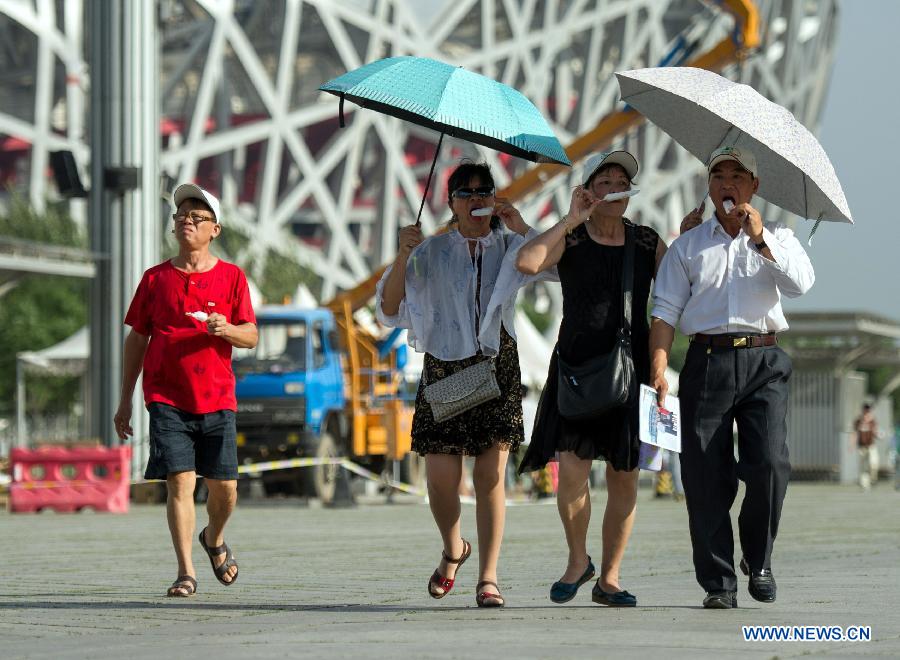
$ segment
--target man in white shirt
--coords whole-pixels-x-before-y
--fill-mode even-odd
[[[777,345],[777,333],[787,329],[780,296],[797,297],[813,285],[814,273],[808,257],[791,230],[782,223],[765,223],[750,201],[760,186],[755,156],[744,148],[724,147],[714,152],[709,159],[709,197],[715,208],[714,215],[675,240],[661,263],[656,280],[650,338],[652,384],[662,402],[668,389],[664,375],[676,325],[692,339],[679,383],[682,419],[682,472],[689,516],[696,579],[707,592],[703,607],[718,609],[736,608],[737,579],[734,567],[734,546],[730,510],[736,496],[738,478],[745,482],[746,490],[738,522],[742,553],[741,570],[750,576],[749,593],[760,602],[774,602],[777,588],[771,569],[771,555],[790,472],[786,435],[788,384],[792,369],[790,358]],[[733,422],[738,428],[738,462],[734,460]]]

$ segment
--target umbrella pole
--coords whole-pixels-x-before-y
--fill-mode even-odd
[[[442,143],[444,133],[442,132],[440,136],[431,167],[423,194],[422,201],[417,215],[416,226],[421,226],[421,215],[430,185],[430,184]]]

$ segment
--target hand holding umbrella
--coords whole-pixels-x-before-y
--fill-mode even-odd
[[[700,205],[689,213],[682,221],[680,227],[680,234],[683,234],[691,229],[700,225],[703,221],[703,215],[705,208],[705,201],[702,201]]]

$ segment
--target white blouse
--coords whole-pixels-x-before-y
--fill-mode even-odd
[[[524,276],[515,267],[515,260],[519,247],[539,234],[532,228],[525,237],[515,234],[503,234],[498,228],[483,238],[467,239],[454,229],[444,233],[429,237],[412,252],[407,263],[404,298],[396,315],[386,316],[382,307],[384,286],[393,266],[388,268],[379,282],[376,291],[376,316],[383,325],[407,329],[409,346],[445,361],[458,360],[475,355],[479,350],[485,355],[498,355],[501,323],[515,339],[514,319],[516,295],[520,287],[539,279],[552,279],[556,277],[555,271],[535,276]],[[469,242],[475,243],[475,257],[481,259],[480,316],[476,299],[477,269],[469,248]]]

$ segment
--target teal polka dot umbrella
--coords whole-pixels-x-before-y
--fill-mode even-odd
[[[471,71],[428,58],[401,56],[379,60],[344,74],[322,85],[319,89],[334,94],[340,98],[341,125],[343,125],[343,101],[348,99],[360,106],[431,128],[440,133],[462,139],[534,162],[546,162],[572,166],[564,149],[539,111],[525,96],[513,88]]]

